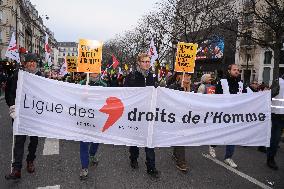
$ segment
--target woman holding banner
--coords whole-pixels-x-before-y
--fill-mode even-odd
[[[184,79],[183,77],[183,73],[178,73],[176,72],[169,80],[167,86],[168,88],[176,90],[189,92],[190,90],[190,75],[188,74],[184,74]],[[185,159],[185,147],[183,146],[175,146],[173,149],[173,159],[175,160],[176,164],[176,168],[181,171],[186,173],[187,171],[188,173],[189,169],[187,163]]]
[[[126,87],[139,87],[154,86],[155,84],[155,79],[153,75],[150,71],[150,57],[147,53],[142,53],[138,55],[137,62],[137,69],[135,72],[131,73],[126,77],[124,85]],[[145,148],[146,155],[146,159],[147,173],[153,178],[159,178],[159,173],[156,168],[155,165],[155,155],[154,148]],[[130,154],[130,164],[133,169],[137,169],[138,167],[138,162],[137,160],[139,156],[139,148],[136,146],[131,146],[129,150]]]
[[[211,74],[204,74],[201,78],[201,84],[198,89],[197,93],[208,94],[215,94],[216,90],[216,86],[215,86],[211,84],[213,80],[213,77],[212,79]],[[209,154],[214,158],[216,158],[216,154],[215,147],[217,146],[209,146]]]
[[[80,179],[83,180],[87,179],[88,177],[88,171],[89,163],[91,163],[91,165],[95,166],[99,163],[98,162],[95,156],[99,145],[98,143],[86,142],[81,141],[80,144],[80,155],[81,165],[82,169],[80,173]],[[90,72],[89,77],[90,75],[88,84],[86,79],[83,80],[79,83],[83,85],[97,86],[101,86],[106,87],[107,85],[106,83],[102,81],[100,75],[96,73],[91,73]]]

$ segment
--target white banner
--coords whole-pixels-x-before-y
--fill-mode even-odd
[[[16,104],[16,112],[17,116],[14,122],[14,135],[26,135],[80,141],[85,141],[119,145],[157,147],[180,146],[223,145],[269,146],[271,126],[271,107],[270,91],[258,93],[230,95],[209,95],[189,93],[163,88],[146,87],[142,88],[115,88],[93,87],[67,83],[48,79],[21,71],[19,71]]]

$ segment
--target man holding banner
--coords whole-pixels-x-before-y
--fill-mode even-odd
[[[16,180],[21,178],[22,158],[23,160],[24,151],[24,147],[26,139],[26,135],[15,135],[13,141],[13,160],[11,173],[4,177],[8,180]],[[5,97],[7,105],[9,106],[9,113],[13,120],[16,118],[15,106],[15,102],[17,86],[18,74],[18,70],[16,70],[14,74],[7,84],[6,93]],[[27,171],[32,174],[35,170],[35,168],[33,163],[36,156],[37,155],[35,155],[38,143],[38,137],[36,136],[30,136],[30,142],[28,148],[29,153],[28,153],[26,161],[27,161]],[[25,61],[24,63],[25,71],[39,75],[40,72],[36,72],[37,70],[37,56],[34,54],[27,54],[25,57]]]
[[[234,64],[232,64],[228,66],[228,75],[226,79],[221,79],[219,83],[217,84],[216,89],[216,94],[234,94],[247,93],[247,89],[244,85],[240,80],[240,74],[238,65]],[[233,168],[237,168],[237,164],[233,161],[232,157],[234,153],[235,147],[234,145],[227,145],[226,148],[225,158],[224,162]],[[210,147],[214,147],[216,146],[212,146]]]
[[[267,150],[267,166],[272,169],[274,170],[278,170],[278,167],[275,161],[275,157],[277,152],[279,143],[281,139],[281,136],[282,130],[284,126],[284,79],[280,77],[279,82],[279,86],[278,84],[274,85],[271,86],[272,90],[272,116],[271,114],[272,124],[271,133],[270,146]]]
[[[139,87],[154,86],[155,84],[155,79],[153,75],[150,71],[150,57],[147,53],[142,53],[138,55],[137,62],[137,70],[133,73],[131,73],[126,77],[125,82],[125,87]],[[155,178],[159,178],[159,173],[156,168],[155,165],[155,155],[154,148],[145,148],[146,156],[146,160],[147,172],[151,177]],[[130,164],[133,169],[137,169],[138,167],[138,162],[137,160],[139,156],[139,148],[136,146],[131,146],[129,150],[130,154]]]

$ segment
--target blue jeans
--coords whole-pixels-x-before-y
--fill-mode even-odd
[[[225,159],[232,158],[233,155],[235,150],[235,145],[227,145],[226,148]]]
[[[235,150],[235,145],[226,145],[226,148],[225,159],[232,158],[233,155]],[[217,145],[212,145],[210,146],[215,148],[216,146]]]
[[[156,168],[155,167],[155,153],[154,148],[145,148],[146,156],[146,165],[148,170]],[[130,159],[133,160],[137,160],[139,156],[139,148],[136,146],[131,146],[129,149],[130,155]]]
[[[95,156],[96,153],[99,145],[99,143],[84,142],[80,142],[80,157],[82,168],[83,169],[87,169],[89,165],[89,156]]]
[[[272,124],[271,133],[270,146],[271,147],[267,148],[267,157],[270,158],[275,156],[277,152],[278,146],[281,139],[282,130],[284,126],[284,122],[280,117],[280,115],[272,114],[271,119],[272,117]]]

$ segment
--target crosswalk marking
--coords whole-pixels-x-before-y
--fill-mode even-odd
[[[52,139],[46,138],[45,140],[43,152],[43,155],[58,155],[59,153],[59,140],[57,139]]]
[[[55,186],[51,186],[41,187],[36,188],[38,189],[60,189],[60,185],[56,185]]]
[[[211,156],[207,154],[203,154],[201,155],[210,160],[211,160],[217,164],[222,166],[234,173],[253,183],[263,189],[272,189],[272,188],[259,181],[254,178],[239,171],[231,167],[220,161],[216,159],[211,157]]]

